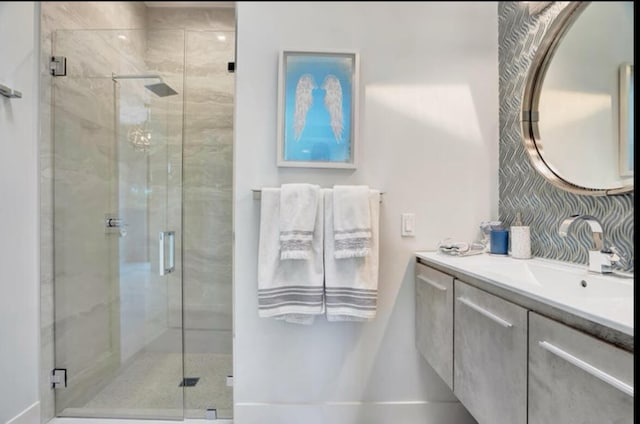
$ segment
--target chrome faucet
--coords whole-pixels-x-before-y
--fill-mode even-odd
[[[586,215],[574,214],[562,221],[559,230],[559,235],[564,238],[568,236],[569,231],[575,222],[582,220],[588,223],[592,231],[593,247],[589,249],[589,259],[588,270],[592,272],[601,273],[609,273],[613,272],[613,265],[620,262],[621,259],[615,247],[605,247],[602,225],[598,219],[590,215]]]

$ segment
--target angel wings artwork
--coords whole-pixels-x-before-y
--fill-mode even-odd
[[[343,99],[342,86],[338,77],[332,74],[327,74],[320,88],[324,91],[324,107],[329,115],[329,123],[332,130],[335,142],[339,144],[343,141],[344,120],[343,111]],[[294,140],[299,141],[305,128],[307,121],[307,116],[314,102],[314,91],[319,88],[311,74],[302,74],[296,83],[294,109],[292,126],[294,133]]]
[[[354,53],[292,52],[282,51],[280,58],[278,96],[278,166],[304,167],[355,168],[355,142],[358,90],[358,56]]]

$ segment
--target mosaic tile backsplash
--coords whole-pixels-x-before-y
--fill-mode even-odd
[[[499,201],[499,218],[508,226],[514,221],[517,213],[521,213],[524,224],[531,226],[531,249],[534,256],[576,263],[588,264],[588,249],[592,244],[591,234],[586,223],[576,223],[574,230],[565,240],[558,235],[559,225],[564,218],[576,213],[593,215],[603,223],[605,243],[617,247],[624,257],[621,269],[630,272],[634,271],[634,194],[600,197],[577,195],[557,188],[545,180],[531,165],[522,141],[520,124],[521,104],[528,69],[544,35],[560,11],[566,6],[567,2],[555,2],[538,15],[530,16],[524,2],[498,2],[499,33],[499,94],[500,106]]]

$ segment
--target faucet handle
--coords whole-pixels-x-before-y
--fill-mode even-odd
[[[604,263],[601,264],[602,273],[610,273],[614,272],[614,267],[620,267],[625,258],[615,246],[610,246],[610,247],[602,249],[600,253],[604,255]]]
[[[612,265],[611,254],[602,250],[591,250],[587,253],[589,254],[588,269],[591,272],[603,274],[612,272]]]
[[[624,256],[620,252],[615,246],[611,246],[602,250],[602,253],[607,255],[611,263],[619,263],[624,260]]]

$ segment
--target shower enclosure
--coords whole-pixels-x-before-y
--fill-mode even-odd
[[[202,40],[221,40],[218,32],[178,30],[58,30],[53,35],[52,60],[66,60],[66,74],[52,77],[54,284],[55,407],[57,416],[175,419],[190,418],[231,418],[231,403],[230,253],[206,251],[205,243],[225,245],[226,229],[220,220],[206,218],[224,209],[224,198],[228,193],[230,209],[230,176],[204,172],[199,152],[231,145],[228,132],[209,123],[215,119],[198,100],[207,91],[203,84],[232,84],[231,76],[217,72],[222,83],[201,68],[213,64],[201,57]],[[210,201],[219,200],[212,213]]]

